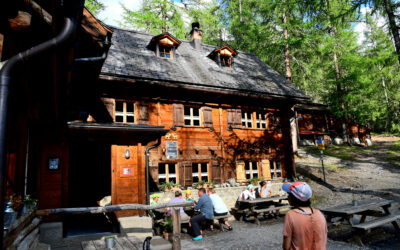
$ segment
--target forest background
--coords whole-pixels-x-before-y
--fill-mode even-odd
[[[140,9],[135,11],[122,4],[123,12],[122,20],[119,24],[123,27],[158,34],[166,30],[180,39],[189,39],[189,24],[198,21],[203,32],[203,43],[218,45],[228,43],[236,49],[253,53],[293,83],[311,97],[313,102],[324,104],[342,121],[353,120],[370,128],[375,132],[383,132],[400,133],[400,57],[399,12],[400,2],[395,0],[306,0],[302,1],[290,0],[142,0]],[[85,6],[96,16],[107,7],[101,0],[86,0]],[[360,42],[358,33],[354,31],[355,24],[365,23],[364,36]]]

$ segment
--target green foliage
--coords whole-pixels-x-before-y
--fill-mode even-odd
[[[262,180],[258,177],[255,177],[249,180],[249,182],[255,186],[258,186],[258,183]]]
[[[98,0],[85,0],[85,7],[95,16],[97,16],[105,7],[103,3],[102,3]]]
[[[165,219],[162,225],[165,232],[173,232],[173,225],[172,216],[169,216],[165,217]]]
[[[173,182],[171,182],[167,183],[169,182],[165,182],[161,184],[161,190],[164,191],[170,190],[173,186],[173,184],[172,184]]]

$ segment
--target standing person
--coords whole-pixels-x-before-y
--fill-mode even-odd
[[[198,192],[199,199],[197,204],[194,207],[194,209],[200,210],[200,214],[193,216],[190,220],[190,226],[191,226],[193,230],[194,236],[193,240],[202,240],[203,238],[200,231],[200,226],[202,221],[207,220],[211,220],[213,217],[213,206],[212,202],[210,198],[206,193],[206,191],[204,188],[200,188]]]
[[[209,188],[207,193],[211,200],[213,205],[214,212],[214,216],[224,216],[228,215],[228,209],[225,204],[221,198],[216,192],[213,188]],[[227,220],[223,221],[225,219],[219,219],[220,221],[218,222],[224,222],[224,223],[228,228],[229,232],[230,231],[233,229]],[[211,225],[211,229],[213,229],[213,225]]]
[[[312,195],[312,191],[309,185],[304,182],[296,182],[292,183],[287,183],[283,184],[282,189],[288,193],[288,200],[290,205],[295,207],[285,215],[285,218],[283,234],[283,249],[298,249],[311,250],[315,249],[322,250],[326,250],[327,236],[327,224],[324,216],[319,210],[311,207],[310,199]]]
[[[176,191],[175,193],[175,197],[170,200],[169,203],[181,203],[186,201],[183,199],[181,191]],[[181,221],[187,221],[189,220],[189,216],[184,212],[183,207],[180,207],[180,217]],[[173,210],[174,209],[169,207],[165,209],[167,210],[167,216],[172,216]]]

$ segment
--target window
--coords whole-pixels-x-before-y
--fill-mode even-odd
[[[159,49],[159,53],[160,57],[165,58],[169,58],[167,59],[173,58],[173,51],[171,47],[164,46],[160,46]]]
[[[257,128],[266,128],[266,114],[260,113],[256,113],[256,120]]]
[[[252,113],[250,112],[242,112],[242,127],[248,128],[252,128]]]
[[[184,110],[184,124],[187,126],[200,126],[200,110],[199,108],[187,107],[185,105]]]
[[[282,176],[281,167],[281,163],[277,161],[270,161],[270,167],[271,177],[272,179],[277,178],[283,177]]]
[[[193,163],[192,165],[192,169],[193,183],[198,182],[201,180],[207,182],[209,181],[208,168],[208,164],[206,163]]]
[[[223,55],[220,56],[221,64],[222,66],[227,67],[232,67],[232,57],[230,56],[221,56]]]
[[[129,102],[117,101],[115,103],[115,119],[114,117],[115,122],[128,123],[134,123],[135,121],[134,108],[134,104],[133,102]]]
[[[256,162],[245,162],[245,169],[246,179],[250,179],[258,177],[258,163]]]
[[[167,182],[172,182],[177,183],[176,166],[176,164],[174,163],[167,163],[169,164],[164,163],[160,163],[158,168],[159,178],[159,184],[161,184]]]

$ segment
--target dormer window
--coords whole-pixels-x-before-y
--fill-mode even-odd
[[[175,56],[175,52],[176,48],[182,43],[180,41],[167,32],[160,35],[153,37],[148,46],[147,47],[155,52],[156,56],[167,59],[173,59]]]
[[[225,45],[221,47],[216,49],[207,56],[217,62],[220,66],[232,68],[233,64],[233,58],[237,56],[238,54],[238,52],[228,45]]]

